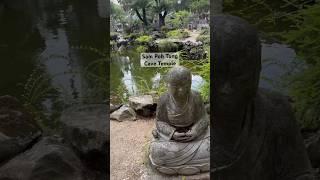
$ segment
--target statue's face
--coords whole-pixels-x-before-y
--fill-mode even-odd
[[[256,29],[241,19],[236,17],[226,15],[219,15],[212,18],[211,19],[213,26],[213,40],[212,45],[214,51],[213,56],[214,61],[213,80],[211,84],[213,91],[213,116],[220,119],[231,118],[243,118],[242,115],[249,103],[255,96],[257,91],[261,66],[261,47],[259,38]]]
[[[219,77],[213,82],[214,88],[213,94],[214,99],[213,108],[214,112],[213,115],[220,117],[233,116],[231,115],[239,114],[248,103],[254,96],[255,91],[255,87],[254,77],[252,73],[245,73],[237,75],[233,74],[221,73]]]
[[[176,99],[181,99],[181,100],[185,99],[189,95],[191,88],[191,72],[187,68],[180,66],[178,66],[171,69],[168,74],[167,77],[168,92]]]
[[[168,90],[171,95],[176,98],[181,99],[185,98],[189,95],[191,88],[191,82],[181,81],[177,81],[179,82],[172,82],[168,83]]]

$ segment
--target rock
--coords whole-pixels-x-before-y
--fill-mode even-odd
[[[312,136],[305,140],[305,143],[307,150],[309,158],[314,169],[315,168],[319,168],[320,166],[320,131],[319,131]]]
[[[158,39],[165,38],[165,34],[159,31],[154,31],[151,33],[151,37],[154,39]]]
[[[84,180],[83,174],[84,170],[80,160],[70,148],[61,142],[60,138],[54,137],[46,137],[39,142],[31,149],[25,152],[14,158],[0,168],[0,179],[11,180],[19,180],[17,179],[26,180]]]
[[[27,112],[18,100],[10,96],[2,96],[0,99],[0,163],[22,152],[37,141],[37,139],[43,134],[40,128],[37,124],[33,119],[31,114]]]
[[[120,121],[125,121],[127,120],[132,121],[136,120],[136,114],[134,110],[130,107],[126,106],[128,105],[125,105],[121,106],[121,108],[114,112],[110,115],[110,119]]]
[[[145,95],[141,96],[133,96],[129,97],[129,103],[130,107],[134,109],[137,113],[139,115],[147,117],[150,116],[154,115],[154,114],[156,110],[156,105],[154,102],[152,95]]]
[[[120,108],[121,108],[122,105],[116,105],[110,104],[110,113],[112,113]]]
[[[72,107],[63,112],[61,120],[64,126],[63,131],[63,136],[67,142],[69,142],[75,151],[80,154],[81,157],[88,166],[89,167],[95,170],[98,170],[104,173],[107,173],[107,168],[106,168],[109,156],[109,149],[107,148],[109,145],[109,131],[107,105],[105,104],[94,104],[90,105],[80,105]]]
[[[185,59],[193,60],[197,60],[206,58],[207,54],[203,47],[203,43],[201,42],[194,42],[188,41],[184,43],[183,49],[185,53]]]

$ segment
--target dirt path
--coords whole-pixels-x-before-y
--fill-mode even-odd
[[[149,120],[125,121],[124,122],[110,121],[110,132],[111,142],[110,146],[111,168],[111,180],[139,180],[142,175],[145,168],[144,162],[145,160],[146,145],[150,140],[152,136],[152,130],[154,126],[154,120],[153,119]]]
[[[200,31],[188,31],[190,36],[190,37],[187,38],[182,41],[185,42],[190,41],[193,42],[197,42],[197,40],[196,40],[199,35],[200,35]]]

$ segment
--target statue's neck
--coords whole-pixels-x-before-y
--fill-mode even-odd
[[[188,103],[189,98],[190,94],[187,95],[187,96],[180,98],[172,96],[171,97],[174,102],[175,105],[181,107],[185,106],[186,104],[187,103]]]

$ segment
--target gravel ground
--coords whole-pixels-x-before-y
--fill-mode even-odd
[[[152,138],[152,130],[154,127],[154,119],[140,119],[136,121],[126,121],[122,122],[114,121],[110,121],[110,138],[111,143],[110,146],[111,180],[200,180],[204,180],[209,179],[209,174],[203,174],[189,177],[175,176],[176,177],[168,176],[164,176],[156,172],[150,168],[148,160],[146,155],[148,150],[148,146]]]
[[[147,149],[148,142],[150,142],[152,135],[152,130],[154,126],[154,119],[143,119],[145,120],[129,121],[120,122],[114,121],[110,121],[110,132],[111,142],[110,146],[111,176],[111,180],[136,180],[141,179],[141,177],[145,168],[146,156],[145,156]]]

